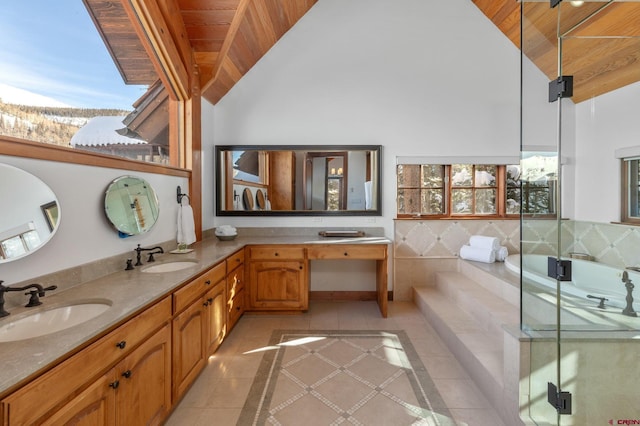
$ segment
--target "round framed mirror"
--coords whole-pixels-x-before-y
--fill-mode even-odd
[[[104,208],[107,217],[116,230],[125,235],[137,235],[149,231],[157,221],[159,214],[159,206],[156,193],[148,182],[140,178],[132,176],[123,176],[114,180],[108,187],[106,191]]]
[[[261,189],[258,189],[256,193],[256,199],[257,205],[260,210],[264,210],[266,207],[266,202],[265,198],[264,193]]]
[[[58,201],[53,191],[43,181],[29,173],[16,167],[5,164],[0,164],[0,199],[4,200],[2,209],[0,213],[0,264],[22,258],[32,253],[51,240],[59,226],[61,214]]]
[[[249,210],[250,211],[254,209],[253,199],[253,195],[250,189],[249,188],[245,188],[243,192],[243,205],[245,210]]]

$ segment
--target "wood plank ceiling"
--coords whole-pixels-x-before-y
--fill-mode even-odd
[[[170,17],[169,29],[178,33],[185,31],[199,77],[199,85],[203,97],[215,105],[282,36],[315,4],[318,0],[159,0],[160,9],[180,11]],[[131,24],[121,1],[105,0],[83,0],[125,82],[129,84],[141,84],[150,85],[159,79],[134,28]],[[174,38],[184,37],[183,33]]]
[[[558,10],[563,14],[560,31],[568,34],[563,43],[564,60],[563,75],[574,75],[574,102],[580,102],[640,80],[640,2],[587,2],[581,7],[574,7],[566,0],[553,10],[547,1],[525,3],[525,23],[524,52],[551,81],[558,76],[557,52]],[[159,0],[162,9],[179,11],[170,16],[169,28],[180,37],[187,39],[197,68],[202,96],[215,105],[281,37],[315,4],[318,0]],[[159,78],[121,3],[131,0],[84,0],[89,11],[126,83],[151,85]],[[471,0],[517,47],[520,47],[520,2],[513,0]],[[604,6],[594,19],[585,19]],[[615,36],[619,38],[605,38],[601,36]]]
[[[573,102],[578,103],[609,92],[640,80],[640,2],[621,2],[611,1],[585,2],[582,6],[576,7],[565,1],[552,10],[548,1],[524,3],[524,25],[523,52],[551,81],[559,76],[558,57],[558,33],[563,34],[562,49],[563,54],[562,74],[574,76]],[[513,0],[471,0],[514,44],[520,48],[520,3]],[[560,12],[560,25],[558,25],[558,16]]]

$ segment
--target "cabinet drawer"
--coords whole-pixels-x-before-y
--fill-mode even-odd
[[[169,319],[171,314],[171,300],[167,297],[81,351],[46,373],[21,388],[2,401],[3,411],[8,414],[7,418],[8,424],[14,425],[39,423],[43,416],[53,408],[68,400],[106,370],[126,355]]]
[[[250,260],[266,260],[289,259],[304,259],[304,247],[288,246],[266,246],[262,247],[250,247]]]
[[[330,246],[312,246],[307,249],[308,257],[310,259],[386,259],[387,247],[383,245],[332,245]]]
[[[226,274],[225,263],[221,262],[210,270],[173,293],[174,313],[177,313],[185,308],[196,299],[202,295],[212,287],[212,285],[224,279]]]
[[[226,267],[227,273],[231,271],[237,267],[243,264],[245,259],[244,249],[242,249],[228,257],[226,260]]]

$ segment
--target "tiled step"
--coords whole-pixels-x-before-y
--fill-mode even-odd
[[[436,272],[435,277],[435,287],[414,287],[414,301],[423,314],[470,376],[500,414],[506,424],[512,425],[521,424],[518,415],[518,367],[519,363],[518,342],[516,338],[505,332],[504,327],[519,325],[519,307],[512,302],[519,300],[512,295],[513,285],[481,270],[469,269],[461,265],[460,272]]]

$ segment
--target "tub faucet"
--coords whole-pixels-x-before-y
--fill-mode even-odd
[[[633,317],[637,317],[637,313],[634,311],[633,304],[633,298],[632,293],[634,285],[630,279],[629,279],[627,271],[625,270],[622,275],[622,280],[625,284],[627,292],[626,299],[626,306],[622,312],[622,314],[628,316]]]
[[[137,261],[135,265],[135,266],[139,266],[142,265],[141,258],[141,252],[146,251],[150,251],[148,259],[148,262],[154,262],[155,260],[153,256],[155,254],[160,254],[164,253],[164,250],[159,246],[154,247],[150,248],[142,248],[140,244],[139,243],[137,247],[135,250],[137,254]]]

